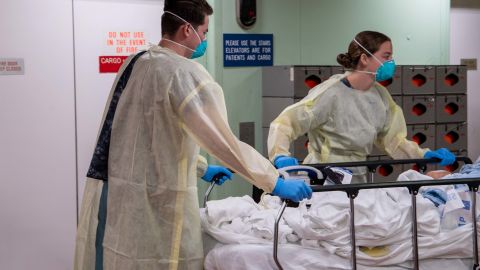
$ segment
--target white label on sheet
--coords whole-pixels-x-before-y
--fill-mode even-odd
[[[294,69],[292,66],[290,69],[290,81],[294,82],[292,81],[294,81]]]
[[[0,58],[0,75],[22,75],[25,73],[24,60],[23,58]]]

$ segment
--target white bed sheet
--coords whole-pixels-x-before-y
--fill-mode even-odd
[[[235,244],[225,245],[219,244],[206,255],[204,266],[206,270],[256,270],[277,269],[272,255],[273,253],[271,245],[252,244]],[[287,245],[280,246],[278,253],[278,257],[283,269],[306,270],[316,269],[321,270],[341,270],[352,269],[350,260],[331,254],[325,250],[317,249],[310,249],[294,245]],[[450,269],[461,270],[472,269],[472,259],[426,259],[420,261],[420,270],[427,270]],[[357,270],[397,270],[412,269],[412,263],[409,261],[401,264],[381,266],[365,266],[357,263]]]
[[[278,212],[279,203],[274,198],[266,201],[266,205],[257,205],[247,196],[209,202],[206,209],[201,210],[202,227],[204,231],[205,269],[277,269],[272,256],[273,252],[272,241],[274,220]],[[298,208],[287,208],[280,223],[280,232],[279,259],[285,269],[351,269],[350,234],[349,230],[350,218],[348,199],[344,192],[316,193],[309,210],[304,205]],[[411,197],[406,188],[362,190],[355,201],[355,215],[357,254],[357,269],[410,269],[412,256],[411,223]],[[451,230],[441,230],[439,209],[430,201],[417,195],[418,234],[419,254],[421,261],[421,269],[472,269],[472,223]],[[388,251],[378,256],[372,256],[359,250],[357,246],[385,246]],[[420,178],[412,172],[405,174],[404,181]]]

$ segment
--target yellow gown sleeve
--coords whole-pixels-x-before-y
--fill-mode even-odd
[[[276,184],[279,174],[272,164],[252,147],[247,144],[242,142],[234,135],[229,126],[227,118],[227,113],[222,88],[208,76],[201,77],[194,73],[179,71],[172,83],[172,89],[184,89],[188,94],[183,97],[178,107],[178,113],[183,124],[184,129],[200,146],[203,149],[218,160],[225,166],[231,169],[251,183],[267,192],[272,192]]]
[[[347,75],[344,74],[332,76],[330,79],[310,90],[309,94],[300,101],[284,109],[280,114],[270,125],[268,139],[267,143],[269,160],[273,161],[277,156],[282,155],[291,156],[289,149],[290,145],[296,138],[321,125],[327,121],[333,104],[332,100],[322,98],[325,92],[341,79]]]
[[[267,144],[268,148],[268,155],[272,163],[275,158],[280,155],[290,156],[291,154],[289,150],[291,143],[297,138],[310,130],[314,116],[311,109],[313,101],[314,100],[304,99],[284,109],[280,114],[270,125]]]

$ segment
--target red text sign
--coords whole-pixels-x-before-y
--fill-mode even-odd
[[[128,57],[129,56],[99,56],[99,72],[102,73],[117,73],[119,69],[123,63]]]
[[[146,41],[144,32],[135,31],[135,32],[122,31],[116,32],[111,30],[108,34],[108,38],[106,39],[106,43],[107,47],[111,47],[115,49],[115,54],[133,54],[138,52],[139,48],[145,48],[147,45],[147,41]]]

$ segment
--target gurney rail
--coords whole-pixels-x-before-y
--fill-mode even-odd
[[[419,270],[418,243],[416,204],[416,196],[420,188],[424,186],[431,186],[461,184],[467,184],[469,187],[472,204],[471,210],[472,214],[473,232],[473,260],[474,262],[473,269],[477,269],[479,265],[477,237],[476,193],[480,184],[480,178],[459,178],[455,179],[410,181],[393,182],[373,183],[322,186],[316,185],[311,186],[313,192],[321,192],[342,191],[346,193],[350,201],[350,228],[352,252],[352,269],[356,270],[356,253],[355,234],[354,211],[354,199],[357,197],[360,190],[369,189],[396,188],[404,187],[408,189],[411,195],[412,207],[412,223],[413,265],[415,270]],[[355,162],[311,164],[304,164],[321,170],[326,167],[368,167],[370,172],[375,172],[377,167],[383,165],[406,164],[416,164],[424,172],[427,164],[433,163],[437,163],[438,159],[407,159],[405,160],[391,160],[371,161]],[[275,263],[280,270],[284,270],[283,269],[278,259],[278,226],[284,211],[287,206],[288,202],[284,201],[280,209],[275,223],[273,255]],[[471,160],[467,157],[457,157],[455,161],[461,161],[467,164],[472,164]]]
[[[351,162],[331,163],[309,164],[302,164],[304,165],[316,168],[321,170],[326,167],[367,167],[370,173],[374,173],[379,166],[386,165],[416,164],[419,169],[423,173],[426,169],[428,164],[434,164],[439,162],[439,159],[433,158],[428,159],[408,159],[386,160],[379,160],[365,161]],[[456,162],[462,162],[465,164],[473,164],[470,158],[461,156],[463,157],[456,157]]]

